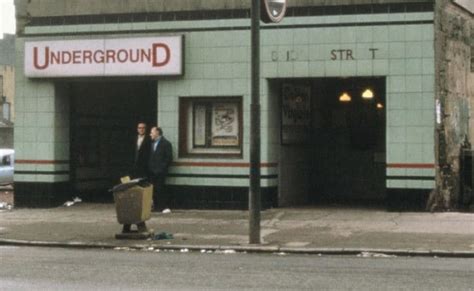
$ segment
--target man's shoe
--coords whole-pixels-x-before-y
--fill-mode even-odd
[[[131,225],[129,224],[124,224],[123,226],[122,233],[130,233],[131,231]]]
[[[146,226],[145,222],[140,222],[142,223],[138,223],[137,226],[137,231],[140,233],[148,232],[147,226]]]

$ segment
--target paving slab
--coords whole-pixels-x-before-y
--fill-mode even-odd
[[[426,255],[452,256],[456,254],[474,257],[474,214],[455,212],[442,213],[388,212],[382,209],[364,208],[354,209],[331,207],[297,208],[279,208],[262,211],[261,232],[263,244],[257,245],[248,244],[248,212],[236,210],[172,210],[167,214],[154,212],[146,225],[156,233],[164,232],[173,234],[173,239],[157,240],[148,239],[143,241],[115,239],[115,234],[121,232],[122,226],[117,223],[114,204],[78,203],[72,206],[43,209],[15,208],[10,211],[4,210],[0,211],[0,244],[20,244],[49,246],[93,247],[105,248],[118,247],[143,247],[177,249],[191,248],[195,250],[206,249],[263,252],[322,253],[331,254],[369,252],[399,253]]]

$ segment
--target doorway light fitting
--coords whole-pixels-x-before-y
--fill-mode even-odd
[[[348,93],[344,92],[342,92],[344,93],[340,95],[339,100],[341,102],[349,102],[351,101],[351,97]]]
[[[367,99],[372,99],[374,96],[374,94],[372,90],[368,88],[364,91],[363,90],[362,97],[362,98]]]

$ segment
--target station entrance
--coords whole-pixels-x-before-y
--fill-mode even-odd
[[[112,201],[112,196],[107,190],[120,182],[120,177],[130,174],[134,156],[134,151],[137,123],[141,121],[145,122],[149,125],[156,125],[157,115],[157,81],[125,81],[87,82],[70,82],[65,86],[70,102],[70,146],[71,176],[72,188],[76,195],[90,201]]]
[[[348,205],[384,202],[386,186],[386,144],[385,140],[386,124],[386,93],[385,77],[374,77],[368,78],[355,77],[349,78],[286,79],[270,81],[270,95],[280,94],[280,144],[278,149],[280,170],[279,177],[279,206],[316,205],[320,203],[335,203]]]

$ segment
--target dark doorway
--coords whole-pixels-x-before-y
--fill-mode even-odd
[[[363,203],[384,202],[386,185],[385,172],[386,167],[385,138],[386,126],[385,77],[352,77],[350,78],[328,78],[275,80],[270,83],[273,87],[285,88],[292,84],[300,88],[308,88],[303,92],[310,92],[310,119],[306,128],[296,128],[291,133],[299,132],[295,143],[285,141],[284,133],[282,130],[282,142],[280,150],[280,196],[284,201],[283,205],[306,205],[330,202],[352,205]]]
[[[143,121],[150,125],[156,124],[157,116],[157,82],[147,81],[112,81],[108,82],[75,82],[69,84],[70,104],[71,117],[70,122],[70,130],[71,178],[73,189],[78,196],[90,201],[112,201],[112,195],[107,190],[119,182],[122,176],[129,175],[134,155],[134,138],[136,134],[136,126],[139,121]]]
[[[309,200],[313,203],[324,201],[357,203],[362,201],[371,202],[382,201],[385,196],[385,166],[386,162],[385,145],[386,120],[385,107],[385,78],[331,78],[321,80],[321,90],[316,91],[314,98],[315,103],[313,108],[312,155],[311,159],[312,163],[311,187]]]

